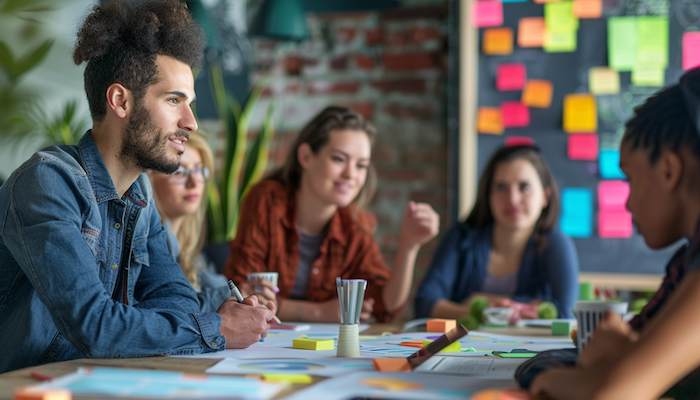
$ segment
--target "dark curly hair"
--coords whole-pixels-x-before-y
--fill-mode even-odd
[[[185,4],[177,0],[151,0],[133,6],[123,1],[114,1],[102,6],[95,6],[93,10],[86,18],[78,32],[76,45],[73,54],[73,60],[78,65],[87,61],[87,66],[84,74],[85,88],[92,118],[98,121],[103,119],[106,114],[105,94],[108,87],[114,83],[120,83],[131,91],[137,104],[143,97],[149,85],[158,80],[155,62],[157,55],[166,55],[183,62],[194,68],[201,65],[206,40],[202,29],[192,19]]]

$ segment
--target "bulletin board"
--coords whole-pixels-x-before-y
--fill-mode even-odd
[[[518,24],[522,17],[544,17],[545,4],[535,4],[530,0],[526,2],[503,2],[503,26],[512,28],[514,35],[513,53],[508,55],[484,55],[482,47],[485,28],[478,28],[478,87],[476,95],[477,107],[498,107],[503,102],[521,100],[522,90],[500,91],[496,89],[497,68],[503,63],[522,63],[526,68],[527,79],[545,80],[551,82],[553,88],[551,105],[547,108],[529,108],[530,123],[525,127],[505,128],[502,134],[477,134],[478,160],[477,169],[479,176],[492,153],[510,137],[526,137],[534,140],[550,164],[560,190],[581,189],[589,192],[592,211],[590,218],[590,236],[574,237],[582,272],[601,272],[663,274],[666,262],[678,246],[660,251],[649,250],[636,230],[627,238],[606,238],[599,235],[599,219],[598,185],[606,179],[601,178],[599,160],[572,160],[567,153],[569,134],[563,130],[564,96],[576,93],[589,93],[589,68],[609,66],[608,41],[609,19],[614,17],[659,16],[668,18],[668,62],[663,72],[664,86],[677,83],[682,73],[682,44],[684,32],[700,31],[700,0],[667,1],[659,0],[602,0],[602,17],[589,19],[577,19],[576,51],[564,52],[546,52],[541,48],[523,48],[518,45]],[[630,72],[620,72],[620,91],[616,94],[596,95],[598,151],[617,150],[624,130],[624,124],[633,114],[633,108],[661,87],[632,85]]]

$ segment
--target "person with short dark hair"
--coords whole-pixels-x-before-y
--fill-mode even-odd
[[[666,275],[660,289],[639,315],[628,324],[612,313],[607,314],[578,358],[575,367],[551,369],[535,377],[530,388],[533,398],[553,400],[596,399],[600,400],[627,399],[649,400],[661,397],[677,399],[700,399],[700,319],[697,314],[700,309],[700,91],[700,67],[686,72],[677,84],[658,92],[635,110],[634,117],[627,123],[620,147],[620,167],[631,184],[627,207],[638,230],[651,249],[662,249],[684,239],[688,242],[678,250],[666,267]]]
[[[84,81],[94,125],[75,146],[53,146],[38,152],[14,172],[0,189],[0,284],[0,339],[4,349],[0,362],[0,372],[29,366],[84,357],[107,358],[202,353],[249,346],[264,336],[274,311],[259,305],[255,296],[240,303],[229,297],[214,314],[200,312],[197,295],[167,248],[166,235],[155,206],[149,179],[143,172],[149,170],[170,173],[177,170],[189,133],[198,129],[190,104],[195,98],[192,68],[199,64],[205,47],[203,32],[193,21],[183,3],[176,0],[163,0],[130,5],[120,0],[93,8],[80,29],[73,57],[77,65],[87,61]]]
[[[445,236],[434,256],[430,268],[416,294],[415,317],[457,318],[468,313],[470,302],[477,296],[487,297],[491,305],[514,308],[522,318],[537,318],[535,306],[542,301],[552,302],[557,308],[560,318],[567,318],[578,296],[578,261],[573,241],[557,229],[560,203],[557,185],[543,155],[534,146],[513,146],[500,148],[490,159],[480,179],[476,202],[466,221],[456,223]]]

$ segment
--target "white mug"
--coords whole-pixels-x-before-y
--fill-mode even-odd
[[[616,302],[600,301],[582,300],[576,302],[576,315],[578,323],[577,338],[579,355],[584,350],[598,325],[602,322],[607,311],[611,311],[619,314],[621,318],[626,313],[628,306],[628,302]]]

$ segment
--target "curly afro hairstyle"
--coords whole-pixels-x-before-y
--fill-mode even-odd
[[[102,6],[95,6],[93,10],[86,18],[77,35],[77,40],[73,55],[74,62],[79,66],[83,61],[88,63],[84,74],[85,88],[92,118],[97,121],[102,120],[106,114],[106,105],[105,94],[108,87],[114,83],[120,83],[131,91],[137,104],[143,97],[149,85],[158,80],[155,61],[158,54],[172,57],[187,64],[193,68],[200,66],[204,51],[206,40],[202,28],[193,21],[184,2],[176,0],[150,0],[136,5],[131,5],[123,1],[114,1]]]

